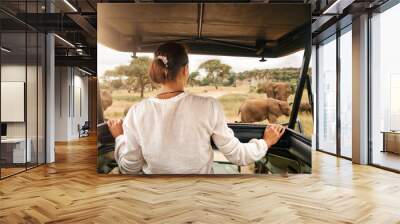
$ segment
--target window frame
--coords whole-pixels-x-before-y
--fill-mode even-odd
[[[25,69],[24,106],[24,128],[25,132],[23,137],[25,141],[25,164],[24,169],[5,176],[2,172],[2,168],[0,165],[0,180],[2,180],[27,171],[34,168],[38,167],[47,163],[47,86],[47,42],[48,44],[47,33],[37,29],[26,23],[6,10],[0,7],[0,12],[4,14],[17,23],[21,23],[21,30],[12,31],[2,30],[0,32],[0,45],[2,45],[2,33],[19,33],[25,35],[24,40],[25,48],[24,50],[25,54],[24,58],[25,62]],[[34,50],[36,55],[34,62],[35,70],[32,74],[36,75],[36,91],[34,92],[36,99],[36,122],[33,122],[33,125],[36,125],[36,136],[32,136],[32,140],[36,137],[37,144],[35,148],[31,153],[36,151],[36,162],[28,164],[27,160],[28,136],[28,120],[27,101],[28,69],[28,34],[33,34],[36,38],[35,42],[36,46]],[[39,66],[42,66],[41,75],[44,89],[42,94],[43,98],[41,107],[42,107],[44,115],[39,118],[39,78],[38,80],[39,72]],[[42,162],[39,162],[39,120],[43,123],[43,144],[41,150],[43,154],[41,156]],[[1,80],[2,55],[0,53],[0,82]],[[44,54],[40,56],[43,62],[42,65],[39,61],[39,51]],[[40,11],[38,6],[39,1],[35,1],[36,5],[36,12]],[[26,3],[25,5],[25,17],[28,12]],[[1,156],[1,145],[0,143],[0,158]],[[39,40],[41,43],[41,49],[39,46]],[[48,10],[46,6],[46,12]],[[1,104],[0,109],[1,111]]]
[[[342,142],[341,138],[342,130],[342,126],[341,111],[342,113],[341,106],[342,101],[341,92],[342,71],[341,62],[342,62],[341,57],[341,37],[348,33],[348,32],[352,32],[352,24],[349,24],[337,32],[341,33],[340,34],[340,35],[337,39],[338,43],[339,43],[337,47],[337,67],[338,71],[337,88],[337,93],[338,98],[337,103],[337,117],[338,115],[337,121],[338,129],[339,129],[337,133],[339,136],[339,142],[337,142],[337,147],[338,147],[337,151],[341,154],[338,154],[343,158],[350,160],[352,160],[352,157],[349,157],[342,154]],[[351,151],[353,151],[352,148]]]
[[[368,86],[367,85],[368,94],[367,99],[368,105],[367,104],[368,109],[367,114],[368,124],[367,137],[368,141],[367,158],[367,164],[371,166],[379,168],[385,170],[397,173],[400,173],[400,170],[399,170],[382,165],[373,162],[373,157],[374,149],[373,144],[372,117],[373,116],[372,111],[372,79],[373,73],[372,75],[373,70],[372,63],[372,47],[373,43],[372,42],[373,38],[372,31],[372,20],[375,14],[381,14],[395,6],[400,5],[400,0],[388,0],[383,4],[379,6],[368,12],[368,24],[367,37],[368,41],[367,45],[368,49],[367,57],[368,63],[367,62],[368,70],[367,68]]]
[[[335,31],[326,36],[322,39],[317,40],[314,44],[316,47],[316,95],[316,99],[317,99],[315,104],[316,108],[316,113],[315,117],[316,127],[315,136],[316,134],[315,142],[317,152],[318,151],[349,160],[352,160],[352,158],[342,155],[341,150],[341,129],[340,106],[341,102],[340,91],[341,73],[340,60],[341,62],[340,48],[341,36],[347,33],[352,31],[351,27],[353,22],[349,21],[349,17],[344,17],[343,19],[345,24],[341,27],[337,27],[336,28],[337,24],[331,25],[335,27]],[[328,151],[323,149],[320,149],[319,145],[319,103],[318,101],[320,93],[319,90],[319,78],[320,74],[319,57],[320,59],[319,50],[321,44],[326,44],[332,41],[336,41],[336,62],[335,60],[336,68],[336,109],[336,147],[336,152],[334,153]],[[341,19],[337,22],[340,23]]]

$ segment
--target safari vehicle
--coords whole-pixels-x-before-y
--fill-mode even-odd
[[[308,72],[311,54],[311,12],[308,4],[259,4],[255,3],[237,4],[205,3],[191,4],[99,4],[98,9],[98,43],[118,51],[129,52],[154,52],[158,45],[167,41],[173,41],[185,44],[191,54],[199,54],[248,57],[260,58],[262,62],[265,58],[277,58],[304,50],[303,60],[298,76],[299,77],[289,121],[286,125],[288,129],[280,141],[270,149],[263,160],[256,163],[255,173],[311,173],[311,141],[296,130],[296,123],[304,88],[307,88],[311,105],[311,87]],[[107,172],[116,165],[111,156],[106,156],[114,147],[112,138],[103,120],[103,109],[98,107],[98,116],[99,172]],[[235,123],[227,124],[234,132],[236,137],[242,142],[247,142],[252,138],[262,138],[264,130],[267,125],[261,124]]]

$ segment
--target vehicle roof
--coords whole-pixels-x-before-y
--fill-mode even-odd
[[[116,50],[126,52],[153,52],[162,43],[168,41],[175,41],[183,43],[189,48],[189,52],[195,54],[203,54],[237,56],[254,57],[281,57],[303,49],[311,37],[311,17],[310,6],[306,4],[266,4],[252,3],[234,4],[212,3],[178,4],[115,4],[103,3],[98,5],[98,41],[103,45]]]

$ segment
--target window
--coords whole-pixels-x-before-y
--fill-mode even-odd
[[[201,83],[191,91],[199,91],[200,96],[201,94],[214,97],[219,100],[224,110],[228,123],[240,122],[245,123],[260,123],[264,124],[273,123],[287,124],[289,121],[290,113],[299,76],[303,51],[285,57],[269,59],[265,62],[259,62],[259,58],[230,57],[208,56],[203,58],[196,70],[200,74],[197,80]],[[220,82],[218,87],[214,87],[211,83],[206,84],[210,75],[204,65],[213,61],[217,61],[223,65],[230,67],[230,70]],[[279,102],[278,111],[263,111],[264,116],[260,116],[253,111],[273,108],[276,103],[277,106]],[[196,58],[202,58],[202,56],[195,55]],[[262,104],[267,106],[256,107]]]
[[[259,62],[259,58],[253,58],[203,55],[189,55],[189,64],[190,74],[186,91],[199,95],[213,97],[219,100],[224,110],[228,123],[240,122],[247,123],[273,123],[288,124],[297,83],[299,78],[301,64],[303,56],[303,50],[291,55],[280,58],[269,59],[265,62]],[[144,98],[153,97],[159,92],[159,88],[148,80],[147,73],[141,74],[146,81],[144,86],[136,85],[135,77],[130,75],[128,68],[145,64],[139,61],[150,62],[152,55],[144,53],[138,54],[138,58],[132,59],[128,53],[113,52],[127,62],[123,64],[118,64],[103,71],[99,78],[100,86],[104,99],[108,97],[113,101],[103,101],[105,108],[104,115],[106,119],[117,119],[123,117],[128,108]],[[255,102],[266,102],[274,104],[280,103],[279,110],[275,111],[267,111],[260,117],[250,111],[254,109]],[[308,118],[303,125],[308,133],[312,133],[312,124],[307,124],[313,120]],[[308,97],[306,92],[303,97]],[[147,68],[142,70],[147,71]]]
[[[268,58],[266,62],[259,62],[260,58],[248,57],[236,57],[209,55],[189,55],[189,78],[185,91],[198,95],[216,98],[220,103],[224,111],[227,122],[232,123],[238,122],[263,124],[274,123],[288,124],[299,76],[304,51],[300,51],[281,58]],[[160,91],[159,86],[151,82],[148,76],[147,71],[153,56],[151,53],[137,53],[137,58],[132,58],[130,54],[116,51],[99,44],[99,66],[99,81],[101,98],[105,119],[119,119],[124,117],[130,107],[143,99],[156,96]],[[228,161],[217,149],[214,153],[214,173],[254,173],[254,166],[243,167],[239,171],[237,166],[227,165]],[[302,131],[311,137],[313,127],[312,123],[311,106],[298,114],[301,121]],[[277,109],[277,111],[264,111],[262,116],[252,112],[256,109],[263,110],[268,107]],[[305,89],[303,96],[303,103],[308,103],[308,94]],[[269,105],[257,108],[261,102]],[[105,169],[99,172],[110,172]],[[140,78],[144,82],[137,82]],[[108,67],[101,67],[108,64]],[[143,71],[142,74],[136,71]]]
[[[26,170],[26,164],[31,162],[32,149],[25,146],[30,145],[31,141],[27,137],[27,126],[25,115],[25,98],[27,70],[26,57],[26,44],[25,40],[26,36],[26,32],[17,32],[13,33],[1,33],[1,47],[2,45],[1,56],[1,104],[0,108],[1,112],[1,122],[5,129],[2,135],[2,142],[0,147],[1,153],[1,175],[4,177]],[[13,97],[11,101],[6,95],[12,95]],[[12,143],[8,144],[6,139],[11,139]],[[15,110],[9,110],[10,107]]]
[[[318,94],[317,98],[318,102],[318,149],[332,153],[336,153],[336,105],[336,77],[337,73],[336,64],[336,36],[333,36],[325,42],[321,44],[318,49],[318,56],[317,60],[318,66]]]
[[[340,148],[341,156],[352,158],[352,38],[351,25],[342,31],[340,38],[340,141],[341,145]]]
[[[372,69],[371,74],[371,112],[370,110],[371,122],[372,154],[370,155],[372,159],[372,163],[378,165],[393,169],[400,170],[400,108],[399,104],[400,86],[400,65],[398,59],[398,52],[400,52],[400,27],[397,25],[400,20],[400,3],[387,10],[378,14],[374,14],[371,20],[371,46],[371,57],[372,61],[371,65]]]
[[[304,135],[306,138],[311,139],[313,134],[313,114],[312,116],[313,110],[312,106],[310,103],[310,97],[308,91],[307,84],[311,87],[311,71],[309,71],[308,75],[309,73],[308,79],[310,79],[310,80],[307,80],[304,88],[299,109],[297,120],[295,127],[295,130]]]
[[[1,75],[0,79],[1,83],[0,87],[1,93],[0,105],[1,114],[2,138],[0,146],[0,178],[6,177],[36,166],[45,162],[45,67],[45,35],[35,30],[28,27],[5,14],[0,13],[0,40],[1,52],[0,63]],[[40,12],[43,1],[28,2],[10,2],[0,2],[0,7],[9,7],[10,10],[14,10],[22,15],[24,12],[33,13]]]

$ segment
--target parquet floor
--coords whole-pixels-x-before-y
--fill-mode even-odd
[[[400,170],[400,154],[397,154],[389,152],[382,152],[378,150],[377,151],[375,147],[374,155],[373,153],[373,159],[374,163],[383,166],[388,167],[393,169]]]
[[[25,170],[25,167],[21,168],[1,168],[1,173],[2,177],[4,177],[12,175],[16,173],[21,172]]]
[[[267,176],[205,177],[182,177],[172,176],[150,177],[112,176],[96,174],[95,166],[96,160],[96,145],[95,138],[87,138],[81,141],[57,145],[57,163],[43,166],[4,180],[0,181],[0,223],[179,223],[375,223],[400,223],[400,175],[368,166],[353,165],[348,161],[317,152],[313,153],[313,175],[295,175],[287,177],[271,175]]]

